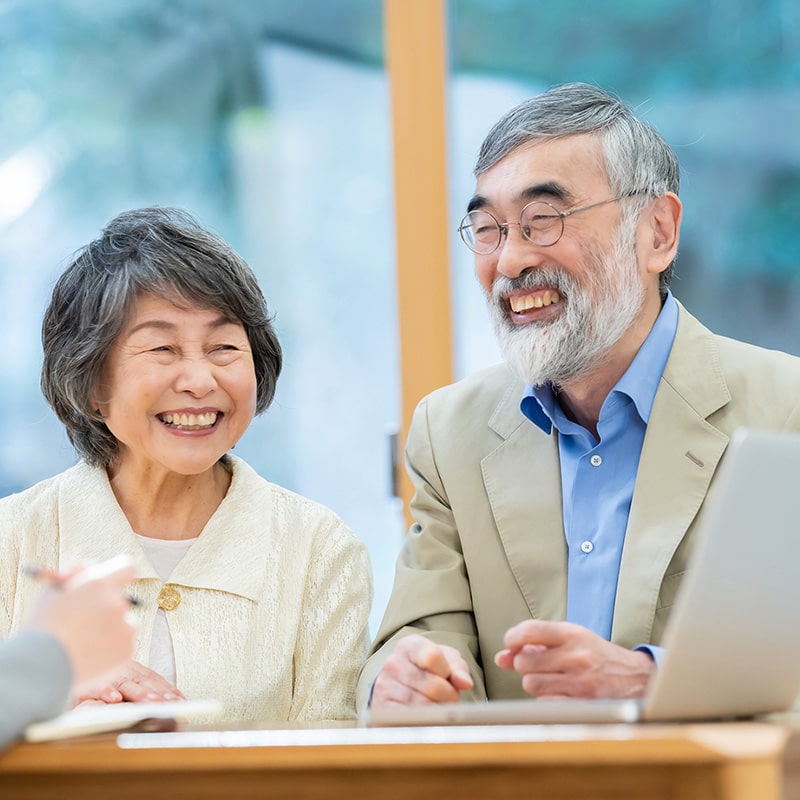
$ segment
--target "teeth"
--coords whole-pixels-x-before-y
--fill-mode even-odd
[[[545,290],[542,294],[514,296],[509,298],[509,303],[513,312],[518,313],[532,309],[545,307],[557,302],[561,299],[558,290]]]
[[[519,313],[536,307],[536,301],[533,295],[524,295],[510,298],[510,305],[513,311]]]
[[[167,413],[160,415],[160,419],[167,424],[184,429],[211,427],[216,421],[219,412],[208,412],[204,413],[198,414],[189,413],[177,414]]]

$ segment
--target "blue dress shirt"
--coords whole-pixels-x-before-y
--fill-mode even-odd
[[[568,549],[567,620],[584,626],[610,640],[620,562],[638,465],[646,429],[655,395],[672,346],[677,327],[678,307],[669,292],[656,322],[630,366],[609,394],[602,405],[597,426],[599,440],[589,431],[566,417],[551,386],[527,387],[520,408],[526,417],[549,435],[554,427],[558,436],[563,502],[563,517]]]

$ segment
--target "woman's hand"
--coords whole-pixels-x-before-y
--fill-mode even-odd
[[[180,690],[154,671],[131,659],[109,675],[104,676],[103,682],[85,683],[77,687],[73,696],[74,705],[89,701],[107,703],[130,702],[168,702],[186,699]]]

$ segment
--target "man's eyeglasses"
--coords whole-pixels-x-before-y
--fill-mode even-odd
[[[497,250],[508,231],[510,225],[518,225],[524,238],[533,244],[544,247],[553,246],[559,241],[564,232],[564,221],[567,217],[638,194],[643,192],[632,192],[624,195],[566,211],[560,211],[548,202],[534,201],[523,206],[518,223],[501,223],[489,212],[482,210],[475,210],[467,213],[459,223],[458,231],[463,241],[472,252],[479,255],[488,255]]]

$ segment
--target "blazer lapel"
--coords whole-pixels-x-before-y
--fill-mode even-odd
[[[680,314],[675,341],[655,398],[639,464],[619,575],[612,633],[612,641],[629,646],[649,642],[663,578],[674,554],[701,506],[718,463],[727,446],[728,436],[708,423],[707,417],[730,401],[730,394],[719,364],[717,346],[712,334],[680,307]]]
[[[560,472],[556,436],[546,434],[524,417],[519,407],[522,394],[521,384],[514,382],[498,406],[488,425],[505,440],[482,460],[482,472],[487,495],[496,526],[511,570],[525,599],[532,618],[564,619],[566,614],[566,588],[567,554],[562,515]]]

